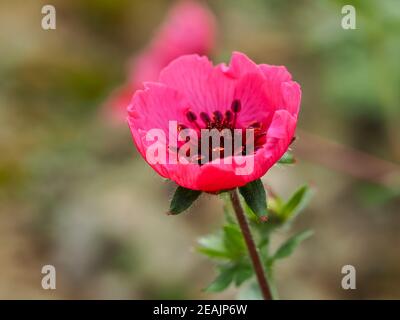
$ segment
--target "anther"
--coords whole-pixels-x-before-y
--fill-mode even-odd
[[[186,114],[186,116],[189,122],[193,122],[197,120],[197,117],[195,113],[191,111],[188,111]]]
[[[231,108],[234,113],[233,126],[234,127],[236,126],[237,114],[238,113],[240,112],[241,108],[241,104],[240,100],[235,99],[232,103]]]
[[[200,117],[205,124],[208,125],[210,124],[211,120],[208,114],[204,112],[201,112],[200,115]]]
[[[223,116],[221,112],[220,111],[216,111],[212,114],[214,114],[214,119],[216,123],[221,123],[223,119]]]
[[[197,118],[196,114],[195,113],[191,111],[187,111],[186,116],[189,122],[194,123],[194,124],[197,128],[197,129],[201,130],[201,129],[198,123],[196,122]]]
[[[235,99],[235,101],[234,99],[231,106],[231,110],[235,113],[236,113],[240,112],[241,108],[241,104],[240,100]]]
[[[225,113],[225,123],[229,124],[232,120],[233,119],[233,115],[231,111],[229,110],[228,109]]]

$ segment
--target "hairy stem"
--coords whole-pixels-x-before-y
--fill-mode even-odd
[[[272,296],[270,291],[261,260],[258,253],[253,239],[250,230],[247,220],[240,202],[237,189],[230,191],[230,198],[240,227],[248,249],[249,253],[253,266],[257,279],[259,285],[264,299],[267,300],[271,300]]]

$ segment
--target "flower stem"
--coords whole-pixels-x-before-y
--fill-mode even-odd
[[[261,292],[265,300],[271,300],[272,296],[270,290],[264,271],[262,263],[250,231],[250,229],[245,215],[236,189],[231,191],[230,192],[230,198],[240,227],[248,249],[249,253]]]

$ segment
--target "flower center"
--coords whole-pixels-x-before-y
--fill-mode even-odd
[[[195,149],[197,150],[197,154],[191,157],[188,149],[185,154],[190,158],[190,162],[201,165],[211,161],[217,158],[222,158],[234,155],[248,155],[254,153],[264,145],[266,136],[266,130],[260,122],[254,122],[247,126],[239,126],[237,122],[238,115],[241,110],[241,101],[236,99],[231,103],[231,108],[224,113],[218,110],[214,111],[211,115],[205,112],[200,112],[199,117],[194,112],[190,110],[186,112],[186,117],[198,134]],[[179,123],[178,128],[178,133],[188,127]],[[212,133],[207,136],[203,135],[204,131]],[[208,142],[206,149],[204,147],[204,142]],[[218,134],[214,138],[213,134]],[[226,149],[230,149],[228,153]]]

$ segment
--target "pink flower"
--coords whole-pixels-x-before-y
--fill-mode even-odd
[[[209,53],[214,46],[215,36],[215,20],[213,15],[208,8],[193,0],[179,0],[172,8],[150,44],[136,57],[132,61],[129,68],[130,70],[128,84],[116,89],[111,95],[106,103],[106,107],[112,114],[113,118],[124,120],[126,116],[126,107],[129,103],[132,95],[135,90],[141,88],[143,81],[156,81],[161,70],[170,62],[174,59],[182,55],[196,53],[201,55]]]
[[[232,155],[228,162],[213,160],[201,165],[198,161],[171,163],[149,163],[161,176],[173,180],[179,185],[190,189],[211,192],[216,192],[242,186],[263,176],[282,156],[288,148],[294,135],[300,106],[301,92],[299,84],[293,81],[290,74],[285,67],[262,64],[257,65],[244,54],[234,52],[229,65],[221,64],[214,67],[207,58],[196,55],[183,56],[170,63],[160,74],[159,82],[145,83],[145,89],[136,91],[128,110],[128,121],[134,141],[141,155],[146,159],[146,151],[151,145],[146,136],[150,129],[159,128],[166,132],[166,144],[173,144],[168,134],[170,121],[176,121],[180,128],[191,128],[197,131],[202,128],[233,129],[242,129],[253,128],[255,147],[253,154],[246,155],[240,152]],[[248,174],[238,174],[237,170],[246,160],[251,160],[254,166]]]

